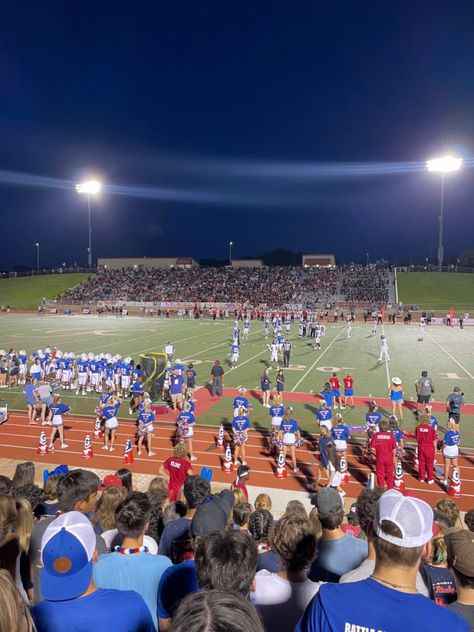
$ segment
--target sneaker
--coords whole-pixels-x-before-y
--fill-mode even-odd
[[[342,498],[344,498],[346,496],[346,492],[342,490],[339,493]]]
[[[234,466],[239,466],[239,461],[234,461]]]
[[[428,480],[427,483],[428,485],[432,485],[434,484],[434,480],[432,479],[430,480]]]
[[[69,445],[67,444],[61,444],[61,449],[64,449],[69,447]]]
[[[299,472],[299,468],[297,467],[293,469],[294,474],[295,473]]]
[[[130,416],[134,413],[133,412],[132,408],[129,408],[129,414]]]
[[[345,410],[346,408],[346,406],[342,406],[341,404],[340,408],[341,410]]]
[[[111,451],[115,451],[115,447],[112,447],[108,450]]]
[[[107,450],[109,449],[107,445],[103,445],[101,449],[103,450]]]
[[[154,456],[157,454],[153,452],[149,452],[148,455],[150,457]]]
[[[192,456],[191,459],[192,462],[194,462],[198,460],[199,459],[195,456]]]
[[[247,462],[246,461],[242,461],[242,465],[247,465]]]
[[[140,455],[141,457],[142,452],[140,449],[137,453],[139,457]]]
[[[444,479],[440,481],[440,484],[445,487],[448,487],[448,481],[445,479]]]

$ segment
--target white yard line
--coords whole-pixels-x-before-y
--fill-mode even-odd
[[[295,385],[291,390],[290,392],[294,392],[296,389],[310,373],[320,360],[329,350],[339,337],[340,331],[334,338],[331,342],[326,348],[318,357],[308,370],[306,372]]]
[[[454,361],[470,378],[474,380],[474,375],[469,372],[453,355],[434,338],[430,335],[428,333],[428,338],[431,340]]]

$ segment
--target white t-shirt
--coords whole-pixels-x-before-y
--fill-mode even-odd
[[[318,591],[323,582],[314,582],[308,579],[304,582],[291,582],[282,578],[277,574],[262,569],[255,575],[255,592],[250,592],[250,599],[262,617],[265,628],[274,632],[286,632],[293,630],[302,614],[313,597]]]

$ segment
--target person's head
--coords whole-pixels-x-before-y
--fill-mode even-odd
[[[171,623],[170,632],[243,632],[264,632],[264,627],[256,610],[248,600],[237,594],[219,590],[206,590],[190,594],[182,600]]]
[[[384,491],[382,488],[376,486],[374,489],[364,489],[359,495],[356,503],[358,520],[361,528],[368,538],[369,540],[373,534],[372,528],[375,517],[377,504]]]
[[[389,420],[385,419],[382,419],[380,422],[379,426],[380,430],[384,432],[388,431],[389,427]]]
[[[474,534],[464,529],[452,528],[447,531],[444,535],[447,551],[447,560],[449,568],[453,571],[456,583],[460,587],[465,589],[474,590]]]
[[[471,509],[466,512],[465,516],[464,521],[469,531],[474,532],[474,509]]]
[[[332,375],[333,377],[337,377],[337,372],[333,372]]]
[[[393,416],[390,416],[388,422],[390,431],[391,430],[395,430],[399,429],[399,425],[396,416],[391,415]]]
[[[191,363],[188,364],[188,369],[191,370],[193,369],[193,364]]]
[[[55,474],[48,476],[48,477],[44,485],[43,496],[45,501],[52,502],[57,500],[57,490],[59,482],[63,476]]]
[[[19,497],[15,502],[16,511],[17,513],[15,531],[17,537],[22,551],[26,553],[28,551],[31,533],[34,525],[33,514],[31,506],[27,500]]]
[[[92,579],[93,563],[96,557],[96,537],[91,523],[83,513],[76,511],[69,511],[55,518],[46,528],[41,541],[41,560],[43,568],[41,578],[41,588],[44,598],[49,601],[62,601],[74,599],[84,594],[89,587]]]
[[[321,426],[320,429],[320,437],[329,437],[329,429],[325,426]]]
[[[154,477],[150,482],[148,488],[148,492],[156,491],[160,490],[165,491],[167,491],[167,485],[168,485],[167,481],[164,477],[158,476],[159,477]]]
[[[285,510],[285,515],[298,515],[302,517],[307,517],[307,513],[302,502],[298,500],[290,500],[287,504]]]
[[[325,530],[332,531],[338,529],[342,523],[344,518],[344,511],[341,497],[335,489],[327,487],[322,489],[313,496],[311,501],[316,507],[318,511],[318,515],[323,531]]]
[[[349,511],[346,515],[347,522],[351,525],[356,527],[360,526],[359,519],[357,511],[357,503],[353,503],[350,507]]]
[[[262,509],[258,509],[251,514],[248,521],[248,529],[255,542],[260,543],[268,543],[270,538],[271,531],[273,527],[273,516],[268,510]]]
[[[457,393],[461,393],[461,388],[459,386],[455,386],[453,390],[453,392],[459,394]]]
[[[418,424],[421,425],[429,425],[430,421],[430,417],[428,414],[424,413],[422,413],[418,418]]]
[[[99,491],[103,492],[105,490],[110,487],[114,487],[118,488],[123,489],[122,479],[116,475],[111,475],[109,474],[104,477],[99,487]]]
[[[138,539],[145,531],[148,525],[148,521],[151,510],[151,504],[147,494],[140,492],[130,492],[126,498],[119,503],[115,511],[115,516],[116,526],[120,534],[125,538]]]
[[[12,482],[12,487],[13,489],[27,485],[31,485],[34,484],[35,472],[35,466],[33,462],[30,461],[28,462],[19,463],[16,468]]]
[[[337,471],[339,471],[340,467],[340,457],[334,444],[332,442],[327,445],[326,451],[327,451],[328,458],[331,464],[336,470]]]
[[[436,566],[445,566],[447,561],[447,549],[446,544],[443,533],[437,527],[436,531],[431,540],[431,545],[424,556],[425,561],[430,564]]]
[[[188,476],[183,485],[183,493],[189,509],[195,509],[209,498],[211,491],[210,483],[205,479],[197,475],[191,475],[193,476]]]
[[[126,492],[125,488],[112,485],[105,488],[95,506],[92,521],[93,524],[99,524],[103,531],[114,529],[116,525],[115,512],[119,504],[121,503],[125,496]]]
[[[378,410],[378,406],[377,402],[373,401],[371,401],[369,405],[369,412],[372,413]]]
[[[319,403],[319,407],[322,409],[326,407],[327,405],[326,400],[322,399]],[[325,386],[326,388],[326,385]]]
[[[397,377],[393,377],[392,380],[392,385],[396,387],[398,387],[402,385],[402,381],[401,378]]]
[[[247,465],[241,465],[238,467],[237,474],[237,483],[243,483],[248,480],[248,479],[250,475],[250,467]]]
[[[456,428],[456,423],[454,419],[450,418],[447,423],[446,425],[448,430],[455,430]]]
[[[151,505],[151,509],[146,534],[153,538],[159,544],[161,537],[164,528],[163,511],[163,502],[168,496],[163,497],[163,493],[160,491],[153,491],[147,493]]]
[[[26,606],[11,576],[7,570],[1,568],[0,573],[0,631],[31,632],[35,630],[29,610]]]
[[[435,509],[438,514],[442,514],[446,519],[447,524],[450,528],[454,527],[458,524],[460,524],[460,511],[458,506],[455,501],[454,501],[449,498],[441,498],[435,505]]]
[[[8,477],[4,475],[0,475],[0,494],[4,494],[8,495],[11,494],[12,488],[12,480]]]
[[[7,533],[15,529],[17,518],[17,511],[15,501],[10,495],[1,495],[0,496],[0,543]]]
[[[60,403],[61,401],[61,396],[57,394],[53,396],[53,405],[56,405]]]
[[[59,508],[63,513],[71,511],[78,511],[85,514],[93,511],[97,500],[97,494],[100,483],[99,477],[94,473],[87,470],[80,469],[76,469],[71,471],[59,480],[57,491]]]
[[[279,395],[275,395],[273,399],[274,406],[275,405],[280,405],[281,401],[281,397]]]
[[[252,512],[252,507],[250,503],[246,502],[242,502],[234,506],[233,511],[233,521],[238,527],[243,528],[247,528],[249,518]]]
[[[322,526],[318,514],[317,510],[314,506],[313,508],[309,513],[308,517],[312,526],[316,539],[319,540],[322,535]]]
[[[179,443],[174,446],[173,451],[173,455],[178,458],[186,458],[187,456],[187,448],[185,444],[183,443]]]
[[[22,498],[28,501],[30,504],[32,511],[34,511],[38,505],[44,498],[43,490],[37,486],[33,484],[29,484],[12,489],[12,496],[17,499]]]
[[[206,590],[220,590],[240,593],[244,598],[249,595],[256,572],[257,562],[257,548],[247,534],[241,531],[233,530],[227,532],[217,531],[200,540],[197,545],[195,555],[195,560],[198,579],[201,589]]]
[[[257,495],[254,502],[254,506],[255,510],[262,509],[269,511],[271,511],[272,505],[271,497],[267,494],[266,493],[262,493]]]
[[[289,571],[300,571],[310,565],[316,555],[317,540],[315,532],[309,519],[305,516],[297,514],[285,514],[278,522],[271,537],[271,547],[279,556],[284,567]]]
[[[163,513],[163,517],[164,525],[168,524],[168,523],[183,517],[186,516],[187,510],[186,504],[181,501],[177,500],[167,505],[164,509]]]
[[[424,370],[421,373],[421,377],[425,378],[428,377],[428,371]]]
[[[377,564],[386,568],[400,567],[409,568],[417,567],[425,547],[431,541],[433,522],[433,511],[427,503],[417,498],[403,495],[399,492],[393,489],[384,493],[378,501],[373,525],[374,533],[373,539],[376,555]]]
[[[242,503],[246,503],[246,497],[242,489],[238,488],[233,488],[232,493],[234,497],[234,507]]]

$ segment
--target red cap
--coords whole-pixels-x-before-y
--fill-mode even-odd
[[[106,487],[113,486],[121,488],[123,485],[122,486],[122,481],[118,476],[114,475],[106,475],[103,480],[99,488],[102,492]]]

